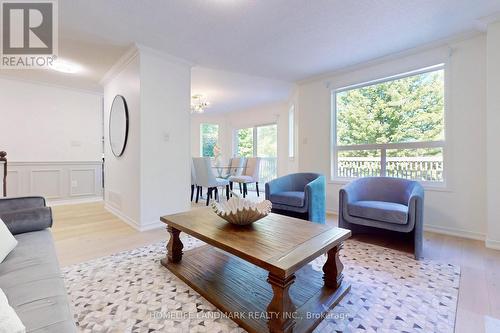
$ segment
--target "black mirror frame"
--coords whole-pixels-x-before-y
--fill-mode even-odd
[[[111,106],[109,117],[108,126],[108,138],[111,150],[114,156],[118,157],[122,156],[126,147],[128,139],[129,121],[129,115],[127,103],[125,99],[122,95],[117,94],[114,98],[112,103]],[[111,118],[113,107],[114,104],[117,99],[121,99],[124,105],[126,121],[126,125],[124,142],[123,146],[121,150],[118,155],[114,150],[111,144],[110,136],[111,130]]]

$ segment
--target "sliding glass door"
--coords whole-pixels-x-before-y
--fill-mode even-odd
[[[260,170],[260,182],[264,183],[277,177],[277,124],[269,124],[254,127],[238,129],[235,134],[235,155],[243,157],[261,157]]]

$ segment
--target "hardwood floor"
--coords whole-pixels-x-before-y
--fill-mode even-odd
[[[461,276],[456,326],[456,333],[483,332],[499,332],[500,322],[500,251],[491,250],[484,247],[484,242],[425,232],[424,257],[434,260],[454,264],[461,266]],[[112,214],[105,210],[102,203],[57,206],[53,207],[54,217],[54,225],[52,229],[61,266],[65,266],[112,254],[117,252],[135,248],[155,242],[168,239],[167,232],[163,229],[139,232],[126,224]],[[360,236],[355,239],[401,250],[408,250],[408,246],[402,242],[374,236]],[[337,225],[336,216],[329,214],[327,223]]]

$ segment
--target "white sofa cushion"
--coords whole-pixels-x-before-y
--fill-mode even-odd
[[[0,333],[25,333],[26,329],[17,315],[10,305],[9,306],[8,301],[2,290],[0,288]],[[3,222],[0,223],[3,224]]]
[[[0,219],[0,264],[4,260],[11,251],[16,247],[18,243],[17,241],[9,230],[4,222]]]

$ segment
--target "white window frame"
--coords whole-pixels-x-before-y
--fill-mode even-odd
[[[199,150],[199,155],[200,157],[204,157],[203,154],[203,143],[202,126],[205,125],[212,125],[217,126],[217,143],[215,144],[219,145],[220,133],[220,125],[216,123],[205,122],[201,122],[199,126]],[[209,157],[212,158],[214,157]]]
[[[295,157],[295,106],[296,105],[292,104],[289,109],[288,114],[288,155],[291,160]]]
[[[419,181],[426,188],[441,190],[448,190],[448,182],[447,171],[449,156],[448,157],[447,140],[448,136],[447,125],[447,110],[449,91],[448,66],[446,62],[438,64],[374,80],[346,86],[331,90],[331,137],[330,150],[331,154],[330,173],[331,182],[334,183],[344,184],[357,178],[353,177],[342,177],[338,176],[338,152],[342,151],[365,150],[380,150],[381,170],[381,176],[385,176],[386,160],[386,151],[394,149],[442,148],[443,152],[443,181],[439,182],[429,181]],[[435,71],[443,69],[444,75],[444,109],[443,113],[444,129],[444,139],[436,141],[423,141],[398,143],[376,144],[345,145],[337,146],[337,133],[336,129],[337,121],[336,94],[346,91],[373,85],[417,75]]]
[[[271,122],[271,123],[267,123],[255,125],[244,126],[238,127],[233,129],[233,141],[233,148],[232,146],[233,153],[233,157],[239,157],[238,152],[238,131],[244,129],[252,129],[253,141],[253,157],[257,157],[257,128],[262,127],[271,126],[275,125],[277,129],[277,139],[279,136],[278,122]]]

